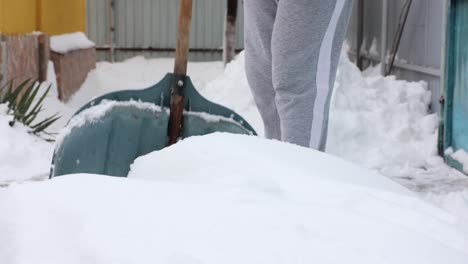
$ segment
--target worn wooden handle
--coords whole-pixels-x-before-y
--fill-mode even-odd
[[[168,146],[176,143],[180,137],[183,127],[184,94],[184,90],[186,79],[188,55],[189,51],[190,30],[192,11],[192,0],[179,0],[178,32],[177,37],[177,42],[175,58],[174,73],[172,88],[168,134],[169,137]]]
[[[187,71],[187,65],[189,49],[190,32],[192,12],[192,0],[179,0],[179,10],[178,25],[177,44],[176,49],[174,70],[174,74],[186,75]]]

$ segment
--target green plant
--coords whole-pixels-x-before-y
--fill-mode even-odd
[[[0,104],[8,104],[8,114],[13,115],[13,119],[10,123],[11,127],[17,121],[31,128],[31,133],[35,134],[44,133],[48,134],[45,130],[56,121],[60,118],[57,113],[38,122],[36,122],[38,115],[43,109],[43,102],[50,90],[51,86],[50,85],[44,93],[38,98],[41,86],[31,79],[27,79],[15,87],[13,80],[9,81],[5,86],[0,88]]]

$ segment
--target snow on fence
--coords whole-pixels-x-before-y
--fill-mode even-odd
[[[96,67],[96,53],[95,44],[89,40],[87,38],[83,33],[72,33],[51,37],[51,60],[53,61],[57,82],[58,95],[60,100],[67,101],[79,89],[86,79],[89,72]]]
[[[96,51],[93,43],[82,33],[78,33],[54,36],[49,39],[49,35],[32,33],[24,35],[0,35],[0,88],[12,79],[17,85],[28,78],[42,82],[47,80],[47,72],[49,59],[53,61],[57,80],[57,87],[60,100],[67,101],[73,93],[79,89],[85,80],[88,74],[96,65]]]

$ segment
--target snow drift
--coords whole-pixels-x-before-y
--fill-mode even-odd
[[[28,133],[29,128],[16,121],[14,127],[10,127],[9,122],[13,120],[12,116],[6,114],[8,109],[7,104],[0,104],[0,185],[17,181],[43,179],[47,177],[50,170],[50,161],[52,157],[53,149],[53,145],[38,137]]]
[[[140,158],[134,164],[129,178],[115,178],[96,175],[71,175],[44,182],[19,184],[0,190],[0,245],[0,263],[76,264],[81,263],[247,263],[386,263],[465,264],[468,259],[466,237],[455,218],[413,197],[407,190],[382,176],[331,156],[288,144],[253,137],[223,134],[190,138],[176,145]]]

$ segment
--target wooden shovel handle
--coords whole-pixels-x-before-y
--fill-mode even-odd
[[[190,32],[192,12],[192,0],[179,0],[179,10],[178,25],[177,44],[176,49],[174,70],[174,74],[186,75],[187,71],[187,64],[189,49]]]
[[[168,145],[176,144],[181,135],[183,123],[184,97],[184,90],[186,79],[188,55],[189,51],[190,30],[192,11],[192,0],[179,0],[179,8],[178,27],[177,42],[175,58],[174,72],[171,95],[170,114],[168,133],[169,138]]]

